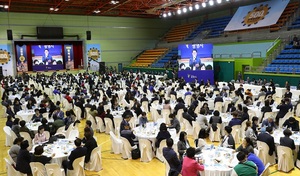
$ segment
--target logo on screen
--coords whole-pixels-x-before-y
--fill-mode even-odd
[[[100,59],[100,51],[96,48],[90,48],[90,50],[88,52],[88,58],[90,58],[94,60],[98,60],[99,57]]]
[[[253,10],[248,12],[248,14],[244,17],[244,21],[240,22],[244,24],[242,25],[245,26],[247,25],[248,27],[252,25],[252,24],[256,24],[260,21],[264,19],[267,14],[268,14],[270,9],[272,8],[267,6],[269,5],[268,4],[264,5],[262,4],[258,7],[254,7],[254,9]]]

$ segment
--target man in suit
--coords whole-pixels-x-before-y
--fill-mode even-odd
[[[66,174],[67,174],[67,169],[72,170],[74,169],[72,163],[73,165],[74,160],[81,157],[85,156],[87,153],[87,149],[85,147],[81,147],[82,140],[78,138],[74,141],[74,143],[76,147],[71,153],[68,158],[68,160],[64,160],[62,163],[64,169]]]
[[[217,102],[223,102],[223,97],[218,94],[217,94],[214,100],[214,104]]]
[[[188,120],[192,127],[192,121],[196,121],[195,120],[188,112],[187,108],[184,108],[184,113],[183,111],[182,117],[187,120]]]
[[[269,146],[269,150],[268,154],[271,156],[272,156],[275,150],[275,146],[274,139],[271,135],[272,133],[272,129],[273,131],[272,127],[267,127],[266,130],[266,132],[262,132],[258,135],[257,140],[258,138],[258,141],[264,142]]]
[[[144,93],[143,98],[142,97],[140,101],[142,105],[142,102],[147,101],[145,102],[149,102],[148,98],[146,97],[146,93],[145,95]]]
[[[283,126],[287,128],[291,128],[292,131],[299,131],[299,121],[294,118],[295,117],[291,117],[285,121],[283,125]]]
[[[285,94],[284,93],[284,98],[288,98],[291,99],[292,97],[292,91],[291,93],[289,88],[287,88]]]
[[[192,58],[190,58],[189,65],[192,70],[205,70],[205,65],[201,63],[201,59],[198,57],[197,56],[197,50],[195,49],[193,49],[192,54]]]
[[[176,175],[176,176],[180,174],[182,166],[180,161],[177,156],[176,152],[174,151],[172,147],[173,145],[173,140],[172,138],[168,138],[166,141],[167,147],[164,147],[163,150],[163,155],[167,161],[170,167],[169,174],[167,175]]]
[[[90,160],[91,154],[93,149],[97,147],[97,143],[91,132],[90,128],[89,127],[85,127],[84,132],[83,144],[84,143],[85,143],[84,147],[86,148],[85,163],[88,163]]]
[[[284,137],[281,137],[280,140],[280,144],[281,146],[285,146],[291,148],[291,150],[295,150],[295,145],[294,140],[289,137],[293,134],[292,133],[289,129],[286,129],[283,131]]]
[[[44,52],[44,57],[43,55],[42,60],[45,65],[49,65],[52,64],[53,60],[52,56],[49,54],[49,50],[47,49],[45,49]]]
[[[277,106],[277,109],[279,109],[279,111],[276,117],[276,123],[279,123],[279,119],[284,117],[289,110],[292,110],[293,107],[288,98],[285,98],[285,99],[281,101],[280,105]]]

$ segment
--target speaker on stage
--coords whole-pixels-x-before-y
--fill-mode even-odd
[[[105,73],[105,62],[99,62],[99,73],[101,74]]]
[[[91,40],[91,31],[86,31],[86,40]]]
[[[7,40],[13,40],[13,37],[12,30],[8,29],[10,30],[7,30]]]

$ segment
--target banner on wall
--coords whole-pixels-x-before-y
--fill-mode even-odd
[[[272,0],[251,5],[239,7],[237,11],[234,15],[233,17],[224,30],[225,31],[245,30],[246,29],[257,28],[271,25],[276,24],[281,15],[288,4],[290,0]]]
[[[87,53],[87,57],[88,61],[92,61],[101,62],[101,53],[100,44],[87,44],[87,48],[86,49]]]
[[[3,75],[6,76],[10,75],[14,76],[15,74],[15,69],[14,71],[15,65],[13,63],[13,59],[10,59],[13,57],[11,53],[11,45],[0,45],[0,65],[1,63],[0,67],[2,64]]]
[[[26,47],[28,46],[24,45],[21,46],[17,45],[16,45],[16,56],[17,60],[16,65],[18,73],[19,72],[26,72],[28,71],[28,67]]]
[[[7,64],[10,60],[11,56],[9,52],[5,49],[0,48],[0,64],[3,64],[1,65]]]
[[[74,56],[73,49],[73,45],[64,45],[65,62],[65,64],[66,69],[74,69]]]

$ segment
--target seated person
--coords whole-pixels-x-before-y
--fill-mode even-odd
[[[33,138],[34,138],[34,134],[32,130],[31,132],[26,125],[26,122],[23,120],[21,120],[20,123],[20,132],[25,132],[29,133],[30,137]]]
[[[286,129],[283,131],[284,137],[281,137],[280,140],[280,144],[281,146],[285,146],[291,148],[291,150],[295,150],[295,145],[294,140],[289,137],[293,134],[292,133],[289,129]]]
[[[39,145],[40,146],[36,146],[34,150],[34,154],[31,157],[31,162],[39,162],[43,164],[44,165],[50,163],[50,162],[55,155],[55,153],[52,154],[51,157],[48,157],[44,155],[41,155],[44,153],[43,146]]]
[[[43,117],[41,113],[40,115],[39,109],[35,109],[35,113],[32,118],[31,120],[34,122],[41,122],[41,121]]]
[[[249,152],[254,153],[254,147],[252,142],[250,138],[249,137],[245,137],[242,142],[242,143],[236,150],[236,152],[239,152],[243,150],[244,149],[245,149]]]
[[[28,150],[27,149],[29,146],[29,144],[27,140],[23,141],[22,141],[20,145],[20,149],[17,157],[16,166],[16,170],[24,174],[31,175],[32,173],[30,165],[31,160],[31,156]]]
[[[275,146],[274,137],[272,136],[271,135],[273,131],[273,128],[269,126],[266,128],[266,132],[262,132],[258,135],[257,140],[263,142],[264,142],[269,146],[269,150],[268,153],[271,157],[274,154],[275,150]]]
[[[233,118],[231,119],[228,125],[228,126],[232,127],[236,125],[241,125],[242,122],[241,119],[238,118],[238,114],[236,111],[232,113]]]
[[[209,124],[211,124],[212,129],[215,131],[217,130],[217,124],[222,124],[222,117],[221,119],[219,111],[215,110],[217,111],[214,111],[213,116],[210,117]],[[202,110],[201,108],[200,113]]]
[[[84,146],[87,150],[87,152],[85,156],[85,163],[88,163],[90,161],[92,150],[97,147],[97,143],[95,139],[92,135],[90,128],[86,127],[84,129],[84,136],[83,143],[85,144]]]
[[[241,152],[244,152],[246,156],[248,161],[253,161],[251,162],[255,163],[256,166],[258,170],[258,176],[260,176],[262,172],[263,172],[265,168],[264,164],[260,158],[256,155],[254,153],[247,151],[249,150],[244,149],[243,148]]]
[[[233,137],[231,133],[232,132],[232,128],[230,126],[226,126],[225,129],[225,135],[222,140],[220,146],[223,147],[228,148],[235,149],[235,142]]]
[[[129,122],[132,116],[128,114],[128,116],[127,114],[121,123],[120,126],[120,133],[121,137],[122,137],[126,138],[134,149],[138,147],[134,144],[133,138],[134,139],[136,138],[130,126]]]
[[[160,143],[162,140],[170,138],[171,136],[169,132],[168,130],[167,132],[167,128],[165,123],[163,123],[160,125],[159,132],[156,137],[155,147],[158,148],[159,148]]]
[[[139,119],[139,125],[145,127],[147,122],[148,122],[148,120],[145,112],[142,112],[141,116],[142,115]]]
[[[23,142],[24,138],[22,137],[18,137],[14,140],[13,145],[13,147],[12,145],[9,151],[9,154],[15,163],[17,162],[17,158],[20,148],[20,144]]]
[[[87,149],[86,148],[81,146],[82,142],[82,140],[78,138],[74,141],[76,147],[71,153],[68,158],[68,160],[64,160],[62,163],[62,165],[65,171],[65,172],[67,176],[67,168],[68,170],[72,170],[74,169],[73,167],[73,163],[75,159],[85,156],[87,152]]]
[[[195,121],[194,117],[193,117],[188,113],[188,109],[186,108],[184,108],[184,112],[182,113],[182,117],[187,120],[188,120],[191,126],[192,126],[192,121]]]
[[[203,165],[201,160],[200,159],[198,163],[195,159],[196,149],[192,147],[189,147],[186,151],[186,157],[184,157],[182,167],[182,176],[196,176],[199,172],[204,170],[204,165]]]
[[[289,128],[293,131],[299,131],[299,121],[294,118],[295,117],[291,117],[285,121],[283,125],[283,127]]]
[[[275,128],[276,130],[277,127],[272,117],[268,117],[270,118],[264,120],[262,123],[261,127],[264,128],[268,127]]]
[[[38,131],[35,135],[34,140],[35,143],[42,143],[48,141],[49,139],[48,140],[44,131],[44,125],[43,127],[42,125],[38,127]]]
[[[178,119],[176,118],[175,114],[172,113],[169,115],[170,121],[171,124],[167,127],[170,128],[175,128],[176,129],[176,133],[178,133],[179,132],[181,127],[180,128],[180,123]]]
[[[251,162],[253,161],[249,161],[248,162],[247,157],[244,152],[239,152],[237,155],[237,159],[239,160],[239,164],[235,166],[233,170],[236,174],[232,174],[235,175],[243,175],[252,176],[256,176],[258,175],[257,171],[257,167],[256,167],[255,163]]]

